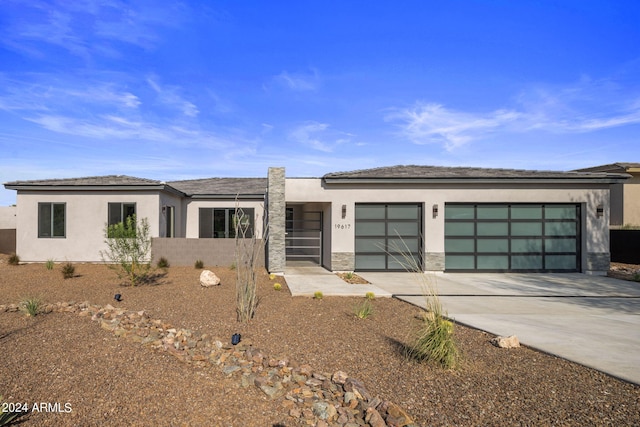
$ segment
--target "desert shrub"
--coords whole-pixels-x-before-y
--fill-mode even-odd
[[[21,412],[6,412],[4,411],[5,407],[5,402],[1,395],[0,398],[0,427],[9,425],[12,421],[14,421],[17,417],[21,415]]]
[[[54,262],[53,259],[48,259],[45,264],[46,269],[49,270],[53,270],[54,266]]]
[[[73,278],[75,274],[75,267],[72,263],[68,262],[64,264],[63,265],[61,270],[62,272],[64,280],[65,279]]]
[[[392,254],[401,254],[400,256],[392,255],[408,272],[412,272],[419,283],[425,300],[426,315],[424,316],[421,324],[417,331],[413,340],[406,348],[406,356],[419,361],[431,362],[446,369],[458,367],[460,356],[454,337],[454,323],[448,319],[439,298],[435,276],[423,272],[419,261],[414,258],[402,238],[398,236],[402,244],[391,248]]]
[[[158,261],[157,263],[157,267],[160,268],[168,268],[170,265],[168,261],[165,257],[161,257]]]
[[[364,303],[359,304],[354,307],[354,314],[357,318],[361,319],[365,319],[372,315],[373,313],[373,306],[370,300],[371,299],[365,299]]]
[[[135,215],[127,217],[125,221],[112,225],[107,225],[105,229],[106,242],[108,250],[100,252],[102,257],[103,261],[108,260],[111,262],[110,266],[117,270],[119,277],[123,277],[127,278],[133,287],[141,280],[147,277],[151,267],[148,260],[151,247],[150,229],[147,218],[138,221]]]
[[[8,263],[11,265],[19,265],[20,261],[20,257],[16,254],[14,253],[10,255],[8,259]]]
[[[275,283],[273,286],[274,290],[279,291],[281,290],[282,286],[280,283]]]
[[[313,296],[314,299],[318,299],[319,300],[323,299],[323,293],[320,291],[316,291]]]
[[[271,273],[270,275],[269,273],[269,278],[270,280],[274,280],[277,276],[275,274]]]
[[[204,264],[202,260],[196,260],[194,264],[194,268],[197,269],[202,269],[204,268]]]
[[[352,272],[346,272],[345,274],[344,272],[344,277],[349,280],[353,279],[354,275],[354,273]]]
[[[233,222],[235,233],[235,262],[231,269],[236,271],[236,305],[237,321],[242,322],[247,322],[253,318],[259,303],[259,298],[257,295],[257,285],[258,271],[261,269],[260,264],[260,257],[264,252],[264,246],[267,239],[267,233],[268,227],[265,223],[263,236],[259,236],[253,231],[252,220],[239,206],[236,200],[236,208],[233,217]]]
[[[42,303],[40,299],[35,297],[29,297],[22,300],[19,305],[21,310],[25,312],[29,316],[33,317],[39,314],[41,307]]]
[[[368,300],[374,300],[375,298],[375,293],[373,292],[366,292],[365,297]]]

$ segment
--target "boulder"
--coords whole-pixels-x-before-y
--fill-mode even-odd
[[[500,348],[514,348],[521,347],[517,336],[513,335],[512,336],[506,337],[499,336],[492,339],[491,342],[494,345]]]
[[[220,285],[220,281],[219,277],[215,275],[216,274],[209,270],[203,270],[200,276],[200,282],[201,286],[206,287],[215,286]]]

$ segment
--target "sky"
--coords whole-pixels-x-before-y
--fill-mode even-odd
[[[164,181],[213,177],[265,177],[269,166],[284,166],[288,177],[319,177],[326,173],[405,164],[567,170],[618,162],[640,162],[640,2],[633,0],[517,0],[290,1],[2,0],[0,7],[0,182],[107,175],[127,175]],[[15,191],[0,187],[0,207],[15,203]]]

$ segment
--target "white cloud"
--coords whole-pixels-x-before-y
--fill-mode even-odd
[[[344,132],[332,130],[328,124],[311,121],[300,125],[293,129],[289,134],[289,139],[293,141],[307,146],[319,151],[326,152],[332,152],[338,146],[350,142],[350,135]]]
[[[451,109],[440,104],[418,102],[412,107],[401,109],[393,109],[385,117],[386,121],[397,123],[400,129],[401,136],[416,144],[441,144],[450,152],[468,143],[485,138],[490,134],[501,133],[524,133],[538,131],[557,133],[588,133],[615,127],[640,124],[640,95],[625,93],[614,84],[607,81],[593,81],[583,78],[576,84],[559,88],[535,87],[521,93],[517,98],[516,106],[487,112],[474,112]]]
[[[285,71],[274,77],[273,81],[277,84],[293,91],[301,92],[317,90],[320,82],[318,73],[315,69],[310,73],[305,74],[297,73],[290,73]]]
[[[149,77],[147,80],[148,83],[158,96],[159,101],[164,104],[171,107],[176,108],[182,112],[185,116],[192,117],[196,117],[199,113],[197,106],[191,102],[186,100],[179,94],[180,88],[176,86],[161,86],[156,82],[154,77]]]

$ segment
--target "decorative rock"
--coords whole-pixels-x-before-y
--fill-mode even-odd
[[[512,336],[506,337],[499,336],[492,339],[491,342],[494,345],[500,348],[516,348],[521,347],[517,336],[513,335]]]
[[[220,285],[220,279],[212,271],[208,270],[203,270],[200,276],[200,285],[204,287],[208,287]]]
[[[388,426],[391,427],[404,427],[412,425],[413,421],[405,411],[397,405],[391,402],[386,402],[386,411],[387,415],[385,419]]]
[[[313,403],[312,408],[313,414],[322,420],[327,420],[331,421],[335,417],[337,416],[337,412],[334,406],[328,402],[324,401],[321,401]]]
[[[363,383],[356,379],[352,378],[348,378],[345,382],[344,386],[344,390],[353,392],[358,398],[365,400],[370,400],[370,395]]]
[[[365,421],[368,422],[371,427],[387,427],[386,423],[380,414],[377,410],[371,407],[367,409],[366,414]]]
[[[342,371],[338,371],[334,373],[332,377],[332,381],[337,384],[344,385],[347,379],[348,379],[348,375],[344,372]]]

